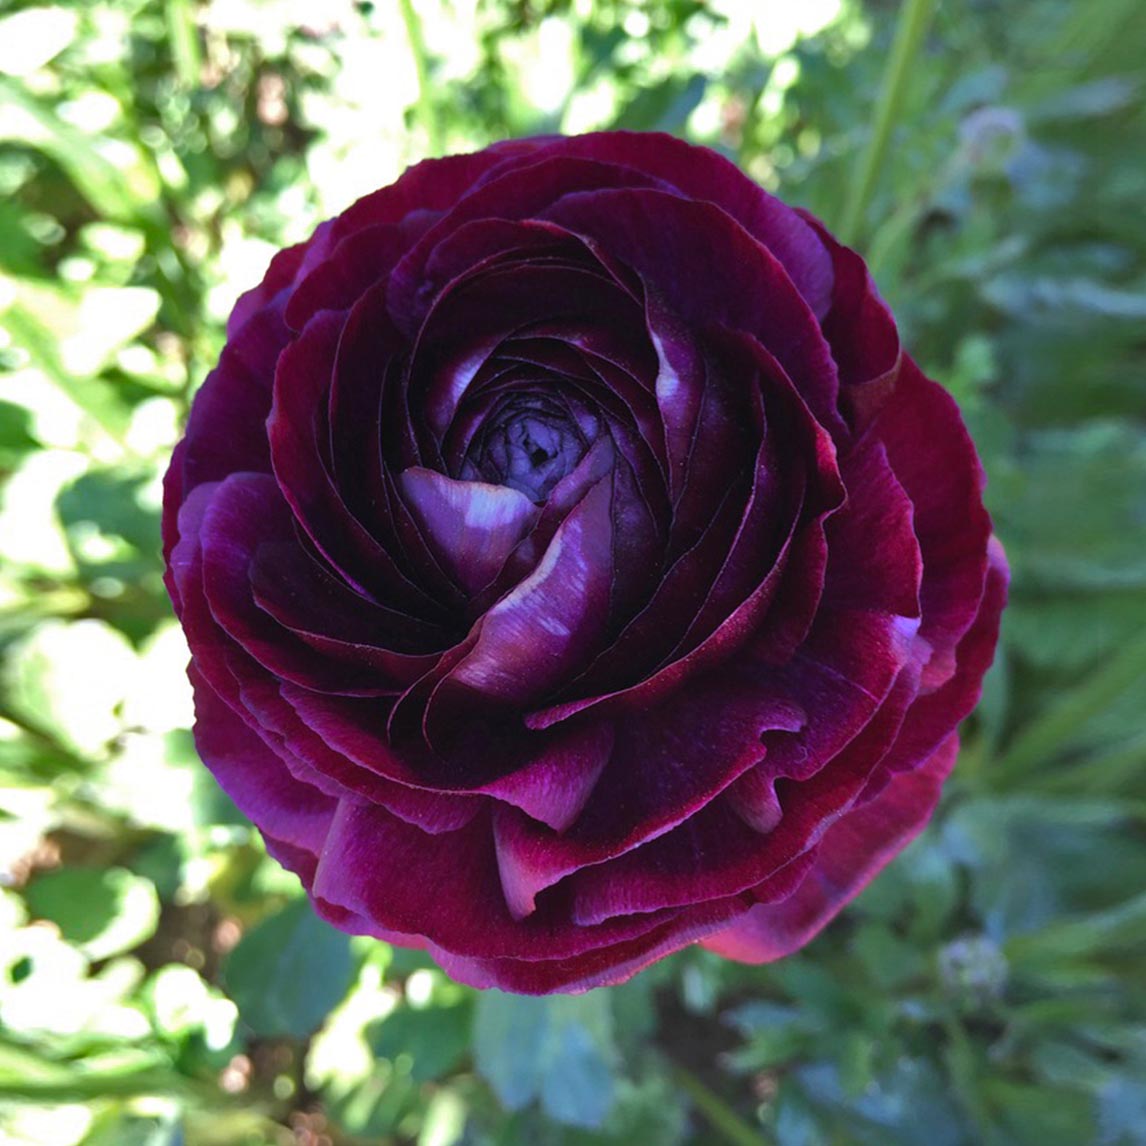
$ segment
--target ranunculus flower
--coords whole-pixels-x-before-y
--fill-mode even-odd
[[[894,323],[858,257],[809,216],[784,206],[715,154],[660,135],[617,133],[521,141],[418,165],[275,258],[263,282],[236,305],[221,361],[202,387],[167,478],[165,522],[169,589],[191,645],[198,750],[227,792],[263,833],[270,853],[300,877],[320,914],[341,928],[428,950],[454,978],[536,994],[613,983],[691,941],[745,962],[776,959],[806,943],[923,826],[957,753],[956,725],[972,709],[995,644],[1007,573],[981,500],[982,470],[953,400],[902,352]]]

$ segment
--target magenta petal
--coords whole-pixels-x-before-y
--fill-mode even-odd
[[[728,794],[731,804],[744,821],[761,835],[766,835],[775,829],[783,817],[783,812],[776,786],[777,774],[767,767],[767,760],[743,775]]]
[[[969,714],[979,698],[983,678],[994,657],[1002,610],[1006,602],[1009,572],[1002,546],[992,537],[988,548],[989,570],[984,592],[975,621],[959,643],[956,654],[956,670],[942,686],[920,697],[909,711],[898,739],[884,762],[886,771],[897,772],[913,768],[916,762],[929,756],[944,737]]]
[[[661,708],[617,721],[617,739],[610,761],[579,818],[561,837],[513,813],[499,811],[494,818],[501,878],[518,912],[531,909],[536,894],[583,867],[608,861],[681,825],[718,796],[766,755],[761,736],[772,730],[795,731],[803,726],[805,713],[785,698],[767,695],[736,678],[717,675]]]
[[[781,373],[772,376],[771,408],[776,429],[805,447],[793,472],[782,476],[790,503],[776,527],[783,528],[776,542],[761,547],[755,515],[772,504],[767,456],[757,459],[756,485],[748,491],[746,504],[735,500],[714,506],[709,524],[691,549],[663,574],[650,602],[569,691],[583,694],[525,715],[530,728],[545,728],[590,709],[612,713],[657,702],[700,671],[723,662],[749,642],[755,659],[785,662],[804,639],[820,599],[827,550],[823,522],[836,511],[844,496],[832,442],[826,431],[809,417],[807,408]],[[748,352],[747,367],[779,369],[766,353],[746,339],[725,340],[729,346]],[[658,666],[631,686],[624,675],[642,666],[641,652],[656,649]],[[724,617],[713,616],[713,598],[731,594]],[[679,615],[689,623],[682,637],[673,627]],[[727,537],[727,546],[712,544],[713,537]],[[757,575],[748,573],[758,560]],[[732,360],[746,366],[743,356]]]
[[[204,517],[200,532],[204,589],[214,617],[224,631],[273,675],[322,691],[360,695],[392,691],[392,685],[358,668],[320,657],[258,607],[253,597],[250,575],[254,552],[262,544],[293,536],[290,514],[273,479],[268,475],[238,473],[221,482]]]
[[[702,941],[705,947],[727,957],[749,963],[764,963],[783,957],[807,943],[913,839],[926,824],[938,800],[941,785],[954,764],[958,749],[958,739],[951,734],[919,770],[897,777],[877,798],[843,817],[827,833],[819,844],[816,866],[787,900],[756,906],[732,927]]]
[[[777,257],[817,318],[825,317],[833,296],[833,264],[821,234],[812,221],[763,190],[732,163],[710,149],[693,146],[663,133],[618,132],[592,134],[562,141],[562,152],[631,167],[659,178],[689,198],[716,203]]]
[[[279,251],[272,259],[262,281],[256,287],[243,293],[237,301],[227,322],[227,335],[230,340],[255,316],[268,307],[277,294],[294,285],[309,250],[312,246],[325,249],[325,229],[321,227],[311,239]]]
[[[202,482],[217,481],[236,471],[270,472],[271,465],[264,423],[271,408],[271,393],[277,359],[290,338],[282,319],[282,300],[255,313],[229,340],[216,366],[195,396],[179,458],[184,496]],[[219,427],[226,425],[227,433],[221,433]]]
[[[173,452],[171,461],[163,479],[162,517],[161,526],[162,552],[164,564],[164,584],[171,598],[175,614],[179,615],[181,604],[173,570],[171,566],[171,555],[179,539],[178,515],[188,492],[185,488],[183,477],[183,462],[188,443],[185,438],[178,443]]]
[[[523,957],[537,960],[576,957],[602,946],[624,942],[657,930],[670,916],[667,912],[607,922],[599,927],[583,928],[571,923],[562,910],[540,909],[525,920],[514,920],[503,898],[488,822],[483,816],[455,832],[430,835],[398,819],[381,807],[341,802],[316,871],[312,894],[320,899],[353,912],[385,930],[421,936],[453,953],[486,958]]]
[[[231,669],[239,683],[239,699],[245,711],[258,721],[257,731],[280,754],[286,767],[315,786],[355,802],[367,801],[385,807],[388,812],[430,834],[454,831],[469,824],[482,809],[483,801],[477,796],[424,788],[396,761],[387,771],[364,767],[331,747],[298,713],[297,696],[304,691],[289,685],[278,686],[271,680],[250,671],[250,663],[232,658]],[[308,692],[304,695],[321,703],[322,698]]]
[[[482,989],[493,987],[520,994],[541,995],[558,992],[577,994],[594,988],[616,985],[625,981],[650,964],[720,929],[748,909],[743,901],[733,898],[702,905],[677,913],[675,917],[636,939],[589,949],[574,959],[478,958],[460,956],[434,946],[429,947],[431,955],[450,976],[459,982]]]
[[[836,606],[868,608],[894,615],[916,617],[920,615],[919,595],[924,569],[920,546],[914,530],[914,506],[890,465],[885,449],[877,442],[867,438],[847,455],[840,470],[847,492],[847,503],[827,522],[828,556],[824,600]]]
[[[837,408],[838,380],[835,363],[815,316],[775,256],[748,233],[734,219],[712,203],[688,201],[663,192],[641,189],[572,194],[563,198],[543,215],[609,251],[611,256],[633,268],[649,290],[657,291],[678,317],[702,330],[722,324],[756,337],[799,384],[800,391],[818,421],[834,433],[847,432]]]
[[[537,521],[539,510],[525,495],[511,488],[474,481],[457,481],[439,473],[421,468],[410,468],[399,476],[399,484],[420,525],[430,539],[439,562],[448,570],[467,593],[474,595],[495,579],[512,551]]]
[[[919,656],[918,619],[883,615],[866,611],[846,611],[822,606],[807,641],[788,665],[767,672],[772,686],[786,690],[791,699],[809,713],[809,723],[804,736],[801,755],[806,769],[813,771],[831,759],[863,729],[892,688],[901,670]]]
[[[408,168],[396,182],[362,197],[335,220],[331,239],[336,242],[367,227],[398,223],[414,239],[435,220],[439,213],[451,207],[481,184],[483,177],[496,173],[498,169],[521,163],[538,147],[533,140],[518,140],[496,145],[479,152],[428,159]]]
[[[313,316],[321,310],[347,310],[373,284],[384,278],[409,243],[394,224],[377,224],[363,229],[344,239],[333,249],[328,258],[318,265],[295,289],[285,311],[285,321],[294,332],[300,332]]]
[[[223,788],[243,813],[267,832],[292,845],[317,853],[322,849],[337,803],[314,787],[297,780],[267,746],[217,695],[192,665],[190,673],[195,695],[196,721],[194,732],[197,749]]]
[[[766,836],[756,831],[761,812],[738,799],[739,781],[670,831],[605,863],[579,871],[569,879],[574,889],[574,917],[583,924],[599,922],[620,912],[660,910],[733,894],[751,894],[767,900],[786,895],[811,863],[812,852],[830,826],[854,804],[903,724],[904,714],[918,690],[918,662],[911,661],[899,672],[879,703],[851,728],[850,743],[830,742],[816,726],[823,724],[823,713],[809,711],[809,725],[797,734],[766,732],[768,754],[753,769],[782,777],[782,815]],[[811,756],[817,746],[826,753],[822,759]],[[793,748],[808,754],[802,758]]]
[[[834,279],[830,309],[822,324],[840,372],[841,398],[855,432],[859,435],[893,394],[901,361],[901,345],[894,318],[879,294],[861,257],[835,240],[819,221],[806,212],[800,211],[800,215],[813,229],[830,254]]]
[[[529,763],[502,778],[482,786],[481,792],[518,808],[534,819],[558,832],[564,831],[576,820],[590,797],[613,751],[615,731],[610,723],[602,722],[562,732]]]
[[[915,533],[918,538],[924,569],[920,592],[923,622],[920,634],[936,651],[924,674],[924,688],[937,687],[954,672],[955,647],[977,614],[987,571],[987,548],[992,524],[982,502],[983,472],[954,400],[943,388],[926,378],[905,355],[893,399],[886,404],[868,431],[882,443],[895,474],[913,503]]]
[[[479,809],[480,799],[443,792],[421,792],[409,786],[410,775],[397,760],[389,759],[389,767],[379,774],[340,754],[301,720],[295,706],[283,698],[294,686],[280,683],[217,626],[207,606],[202,583],[202,555],[198,540],[199,530],[221,486],[206,485],[194,491],[179,516],[183,533],[172,555],[172,568],[178,581],[183,608],[182,620],[195,655],[194,670],[279,760],[286,784],[291,777],[330,796],[374,799],[386,805],[396,815],[430,832],[453,830],[469,822]],[[295,694],[317,702],[321,695],[299,688]],[[266,826],[252,813],[260,827]]]
[[[500,176],[495,171],[490,179],[463,198],[429,231],[401,262],[391,277],[389,307],[396,323],[411,337],[415,334],[435,293],[434,283],[427,278],[427,265],[437,247],[453,232],[472,222],[482,220],[529,220],[529,226],[536,231],[540,212],[575,189],[592,191],[604,187],[656,186],[656,181],[638,171],[563,156],[541,157],[535,162],[507,167]]]
[[[521,705],[541,696],[582,667],[601,635],[607,612],[612,569],[610,491],[606,482],[598,483],[560,525],[538,567],[510,593],[495,604],[477,624],[474,646],[439,686],[440,702],[451,692],[464,690],[487,695],[502,703]]]
[[[276,479],[301,526],[321,553],[355,591],[368,598],[375,595],[421,616],[441,615],[442,607],[409,580],[390,555],[347,509],[324,462],[325,412],[332,382],[334,361],[345,321],[342,315],[323,311],[280,356],[276,375],[274,401],[266,425]]]
[[[316,768],[338,777],[345,785],[355,786],[355,772],[395,781],[401,785],[474,803],[492,800],[521,810],[532,820],[562,831],[577,815],[592,792],[612,749],[612,728],[604,723],[519,740],[503,751],[504,744],[493,739],[473,745],[461,771],[456,764],[426,754],[398,753],[387,742],[385,709],[374,702],[319,695],[287,684],[281,689],[287,715],[277,708],[267,718],[296,742],[306,739],[308,756]],[[390,796],[381,796],[377,802],[390,805]],[[354,789],[369,792],[368,786]]]
[[[328,572],[293,536],[289,540],[259,545],[250,568],[252,595],[257,606],[319,655],[375,671],[402,690],[435,665],[441,653],[433,651],[442,644],[441,634],[433,627],[355,594],[346,584]]]
[[[694,905],[748,891],[761,883],[761,865],[753,863],[743,836],[749,830],[725,807],[715,804],[677,829],[671,846],[664,846],[665,836],[648,845],[651,855],[645,856],[639,848],[616,861],[584,869],[573,876],[573,919],[583,926],[599,925],[614,918]],[[767,872],[767,896],[782,896],[795,889],[811,864],[812,854],[793,851],[778,866]],[[721,862],[719,858],[732,841],[731,854],[740,859],[740,863]]]

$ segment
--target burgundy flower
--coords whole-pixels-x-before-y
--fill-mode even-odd
[[[198,749],[225,789],[261,830],[272,855],[300,876],[320,914],[341,928],[427,949],[455,978],[535,994],[612,983],[693,940],[745,962],[775,959],[806,943],[924,825],[957,753],[956,726],[974,704],[994,649],[1007,572],[981,500],[982,472],[954,402],[909,359],[859,257],[712,153],[660,135],[612,134],[515,142],[419,165],[276,257],[262,283],[238,302],[220,363],[201,389],[168,476],[165,521],[169,589],[191,645]]]

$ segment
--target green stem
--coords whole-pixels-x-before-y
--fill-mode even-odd
[[[63,1104],[110,1098],[131,1098],[157,1095],[177,1098],[216,1110],[234,1109],[239,1105],[236,1099],[208,1083],[178,1075],[171,1071],[145,1070],[121,1075],[96,1074],[88,1076],[77,1073],[67,1078],[23,1080],[19,1082],[0,1082],[0,1100],[15,1100],[32,1103]]]
[[[412,0],[397,0],[408,37],[416,73],[418,92],[417,102],[418,114],[426,130],[432,155],[440,156],[443,150],[444,140],[441,123],[433,97],[429,76],[429,60],[420,20]]]
[[[714,1130],[733,1146],[765,1146],[766,1142],[763,1136],[730,1107],[727,1103],[697,1077],[677,1064],[673,1064],[672,1072],[676,1081],[689,1096],[698,1111]]]
[[[913,65],[933,15],[937,0],[904,0],[898,19],[894,40],[884,73],[875,111],[871,134],[866,147],[859,156],[840,225],[840,233],[844,243],[855,244],[861,239],[868,205],[880,172],[883,167],[893,131],[901,111]]]
[[[196,22],[191,0],[167,0],[166,15],[170,48],[177,77],[184,88],[192,90],[199,86],[202,69],[202,59]]]

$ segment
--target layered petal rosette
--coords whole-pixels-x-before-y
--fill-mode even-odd
[[[954,401],[910,361],[859,257],[713,153],[660,135],[613,133],[515,142],[419,165],[275,258],[263,282],[237,303],[220,363],[201,388],[166,481],[165,523],[169,591],[190,642],[200,755],[282,864],[299,875],[320,914],[340,928],[426,949],[457,980],[530,994],[616,983],[692,941],[746,962],[776,959],[805,943],[923,826],[956,755],[956,725],[972,708],[994,649],[1007,572],[981,500],[982,472]]]

